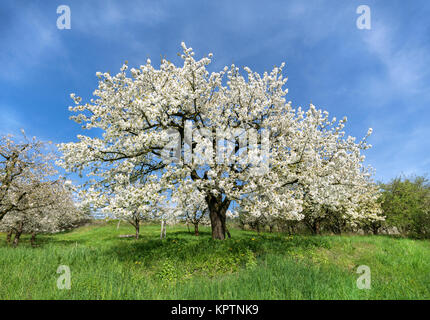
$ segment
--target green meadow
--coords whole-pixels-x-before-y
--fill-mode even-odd
[[[380,236],[292,236],[280,233],[259,233],[231,228],[231,239],[216,241],[211,239],[210,229],[202,227],[200,236],[196,237],[183,225],[168,227],[166,239],[160,240],[160,225],[142,225],[140,239],[120,238],[120,234],[133,234],[133,228],[123,223],[118,230],[116,221],[94,223],[67,233],[38,236],[36,249],[30,246],[29,237],[24,237],[17,249],[6,245],[5,234],[0,234],[0,299],[430,299],[430,241]],[[357,288],[357,268],[361,265],[369,266],[371,273],[371,289],[361,289]],[[60,265],[67,265],[71,272],[71,286],[70,290],[57,288],[57,281],[61,274],[56,271]]]

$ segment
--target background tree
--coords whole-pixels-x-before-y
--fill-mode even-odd
[[[140,224],[146,220],[160,219],[163,213],[163,209],[158,205],[165,200],[165,196],[155,176],[146,176],[144,180],[130,181],[130,177],[118,174],[116,177],[111,179],[110,182],[114,187],[107,192],[101,192],[92,188],[80,191],[80,206],[85,207],[101,208],[102,212],[115,218],[126,221],[135,228],[135,238],[138,239],[140,235]]]
[[[53,159],[52,154],[46,150],[46,144],[33,138],[31,140],[26,137],[23,130],[23,136],[21,140],[14,139],[12,135],[0,136],[0,222],[9,212],[16,212],[18,209],[22,211],[36,206],[39,204],[29,201],[28,196],[28,192],[50,178],[52,175],[56,174],[51,161]]]
[[[174,208],[176,219],[180,221],[183,221],[194,226],[194,234],[199,237],[199,225],[206,225],[210,224],[207,204],[205,200],[205,195],[194,188],[191,180],[184,180],[179,182],[182,187],[178,187],[176,192],[170,198],[171,208]]]
[[[429,181],[426,177],[420,176],[414,177],[398,177],[385,184],[381,184],[382,193],[381,200],[381,205],[385,216],[387,225],[396,227],[402,234],[420,237],[430,237],[430,188]]]
[[[9,243],[13,234],[15,235],[13,242],[14,246],[18,246],[21,234],[31,234],[31,244],[35,246],[36,235],[40,233],[54,233],[71,229],[76,227],[87,221],[89,217],[79,210],[73,201],[72,192],[62,180],[56,180],[58,181],[40,183],[34,186],[27,193],[26,198],[37,205],[18,207],[15,211],[9,212],[0,223],[0,230],[7,232],[7,242]]]

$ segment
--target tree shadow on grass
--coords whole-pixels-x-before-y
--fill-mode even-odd
[[[190,230],[190,232],[186,231],[172,231],[171,233],[167,233],[167,237],[169,237],[169,235],[176,236],[182,236],[180,235],[190,236],[194,238],[205,237],[210,237],[212,232],[204,230],[199,230],[199,236],[197,236],[195,235],[193,230]]]
[[[133,263],[140,262],[147,265],[150,265],[166,259],[180,262],[192,261],[195,259],[204,259],[204,257],[222,257],[228,255],[235,255],[240,256],[250,251],[257,256],[263,255],[269,253],[288,255],[288,252],[296,248],[306,249],[322,247],[326,248],[330,247],[330,243],[326,238],[306,237],[287,237],[284,235],[266,235],[242,234],[223,241],[211,239],[211,232],[203,231],[200,236],[195,236],[186,231],[180,231],[173,231],[163,240],[145,236],[138,240],[124,238],[109,247],[105,253],[120,261]]]
[[[170,257],[175,259],[184,258],[184,255],[180,252],[195,252],[199,245],[197,241],[181,238],[175,238],[171,237],[167,239],[158,239],[142,237],[138,240],[130,238],[123,238],[107,249],[105,253],[106,254],[125,262],[145,261],[147,263]]]

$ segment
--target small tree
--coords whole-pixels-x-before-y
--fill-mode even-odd
[[[139,240],[140,232],[140,223],[149,219],[157,219],[161,212],[158,204],[164,201],[165,197],[159,183],[154,176],[147,176],[145,180],[131,181],[128,176],[117,175],[111,182],[115,187],[108,193],[97,191],[92,188],[80,191],[81,206],[85,207],[92,206],[96,208],[101,208],[103,212],[114,216],[115,218],[126,221],[132,225],[135,229],[135,238]]]
[[[203,193],[195,189],[191,180],[186,180],[182,181],[178,181],[178,183],[182,184],[172,196],[171,198],[172,208],[174,208],[175,215],[177,220],[181,220],[191,224],[194,226],[194,235],[199,236],[199,225],[206,224],[210,224],[208,207]]]

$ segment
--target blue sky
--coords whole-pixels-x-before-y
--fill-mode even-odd
[[[430,172],[430,4],[427,0],[403,1],[319,1],[315,0],[295,1],[142,1],[4,1],[0,3],[0,134],[17,133],[23,127],[29,135],[58,143],[76,140],[76,134],[82,133],[79,126],[69,119],[68,106],[72,104],[69,94],[73,92],[88,100],[97,84],[96,71],[117,72],[126,59],[132,68],[144,64],[148,56],[155,62],[162,55],[176,63],[181,41],[195,49],[197,58],[212,51],[215,56],[210,70],[216,71],[232,63],[250,68],[261,73],[284,61],[288,78],[289,98],[295,106],[307,107],[310,102],[339,118],[348,116],[347,134],[362,138],[370,126],[375,130],[369,141],[374,147],[365,153],[368,163],[376,169],[376,179],[385,181],[400,174],[422,174]],[[361,30],[356,27],[357,7],[364,4],[371,8],[371,30]],[[71,8],[71,30],[57,30],[57,7],[63,4]]]

